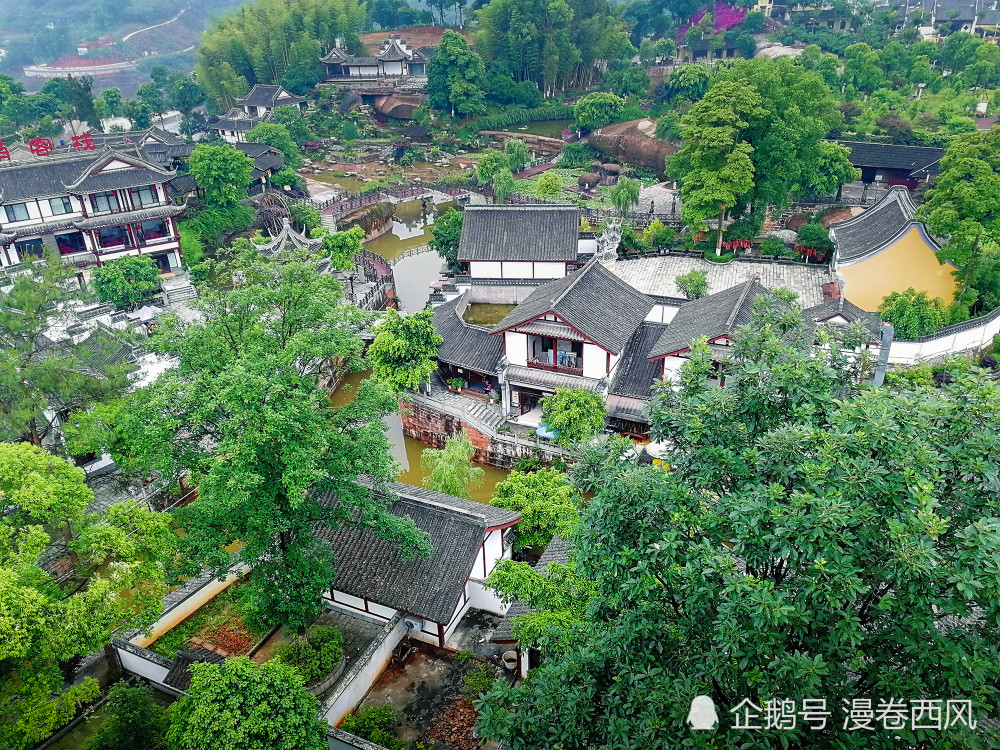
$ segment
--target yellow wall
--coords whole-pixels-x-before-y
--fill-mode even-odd
[[[890,248],[866,260],[838,268],[838,272],[845,280],[844,296],[853,303],[870,312],[876,312],[884,297],[892,292],[900,292],[912,287],[918,291],[927,291],[931,297],[941,297],[947,304],[952,302],[956,285],[952,266],[939,263],[932,248],[921,237],[918,229],[912,228]]]

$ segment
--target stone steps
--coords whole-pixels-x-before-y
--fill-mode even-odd
[[[193,285],[188,284],[164,290],[165,300],[167,304],[172,304],[197,298],[197,291]]]

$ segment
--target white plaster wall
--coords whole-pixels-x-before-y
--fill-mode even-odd
[[[502,278],[502,263],[491,261],[469,261],[470,272],[470,276],[474,278]]]
[[[594,344],[583,343],[583,373],[584,377],[599,379],[603,377],[607,374],[607,352]]]
[[[484,543],[486,562],[486,576],[492,573],[499,561],[504,557],[503,540],[503,530],[498,529],[490,532]]]
[[[888,361],[893,364],[913,365],[923,361],[931,360],[981,347],[990,342],[995,334],[1000,333],[1000,315],[992,320],[987,320],[981,325],[965,331],[943,335],[923,342],[914,342],[895,340],[891,344]]]
[[[386,62],[382,64],[386,75],[402,75],[403,72],[402,67],[402,62]]]
[[[687,360],[684,358],[671,356],[664,359],[664,379],[670,380],[677,382],[681,368]]]
[[[353,679],[339,687],[334,700],[330,705],[324,704],[323,718],[332,726],[336,726],[358,705],[381,674],[391,657],[393,651],[406,633],[405,623],[401,619],[383,638],[376,649],[357,672],[352,671]]]
[[[116,649],[122,663],[123,668],[129,672],[161,684],[169,671],[168,669],[122,649]]]
[[[502,278],[519,279],[529,279],[533,277],[533,263],[529,261],[504,261],[501,263],[502,269]]]
[[[131,643],[141,647],[148,647],[158,638],[170,630],[193,613],[204,604],[226,589],[250,570],[248,565],[242,563],[233,567],[224,581],[213,580],[200,588],[167,612],[151,627],[149,636],[140,633],[131,639]]]
[[[481,581],[470,580],[466,585],[466,589],[471,607],[482,609],[497,615],[501,615],[505,613],[507,608],[493,593],[486,589],[485,585]]]
[[[566,264],[563,262],[534,262],[534,278],[547,279],[561,278],[566,275]]]
[[[679,307],[664,305],[654,305],[646,317],[645,321],[665,324],[670,322],[676,315],[679,310]]]
[[[527,334],[511,331],[505,332],[505,352],[510,364],[525,366],[527,365]]]

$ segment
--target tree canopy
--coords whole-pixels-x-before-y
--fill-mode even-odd
[[[190,173],[200,188],[204,190],[206,202],[212,206],[222,208],[233,206],[240,200],[246,197],[254,162],[243,153],[229,145],[216,145],[200,144],[193,151],[188,163]]]
[[[623,99],[615,94],[606,92],[594,92],[583,97],[577,104],[575,110],[576,123],[578,127],[591,130],[600,128],[617,120],[624,109],[625,103]]]
[[[427,552],[426,537],[408,520],[396,518],[386,511],[391,500],[384,483],[396,475],[381,417],[396,408],[396,396],[369,378],[350,405],[331,408],[328,393],[316,382],[333,366],[360,369],[362,342],[357,334],[371,323],[368,315],[343,301],[341,285],[332,276],[319,274],[316,257],[286,249],[282,258],[264,259],[252,247],[210,265],[209,279],[200,287],[204,322],[186,323],[167,315],[153,342],[158,349],[179,358],[179,368],[164,373],[155,383],[94,414],[99,437],[123,467],[165,477],[193,474],[198,482],[198,500],[176,512],[188,534],[180,541],[189,576],[206,566],[223,577],[235,560],[225,548],[239,540],[244,544],[234,556],[255,569],[248,593],[253,616],[260,623],[282,623],[293,628],[306,625],[319,611],[321,594],[334,578],[335,562],[332,550],[317,534],[324,528],[360,522],[384,538],[399,541],[409,553]]]
[[[0,443],[0,489],[7,507],[0,533],[0,678],[0,745],[18,750],[32,746],[75,715],[78,701],[93,700],[98,694],[98,683],[90,677],[77,684],[65,685],[58,663],[100,649],[118,626],[144,626],[153,623],[162,610],[162,596],[167,592],[165,563],[170,564],[176,542],[168,515],[150,512],[132,501],[113,505],[102,513],[87,512],[94,495],[85,483],[82,470],[27,443]],[[48,551],[69,559],[72,574],[59,582],[41,565],[41,556]]]
[[[153,700],[151,687],[143,684],[132,686],[121,680],[110,688],[105,710],[107,717],[97,732],[84,742],[83,750],[167,750],[166,738],[169,725],[168,711]]]
[[[893,292],[884,298],[878,309],[879,317],[893,326],[896,339],[912,339],[935,332],[948,323],[948,307],[941,298],[931,298],[926,291],[918,292],[911,287],[903,292]]]
[[[996,713],[998,579],[994,572],[1000,541],[993,454],[1000,439],[1000,388],[973,371],[938,389],[899,390],[859,387],[852,347],[860,340],[848,329],[842,346],[822,330],[818,335],[834,347],[817,359],[796,310],[758,307],[755,317],[737,333],[724,390],[705,384],[711,357],[703,344],[676,384],[658,388],[652,406],[653,436],[670,444],[669,470],[620,464],[610,468],[574,532],[571,573],[594,588],[586,602],[555,599],[544,581],[520,579],[519,598],[538,610],[520,629],[521,645],[541,649],[541,665],[517,688],[498,683],[480,705],[479,736],[506,740],[512,748],[651,747],[847,747],[984,748],[996,740],[981,718]],[[969,700],[979,728],[911,729],[911,702],[928,699],[946,700]],[[806,700],[825,700],[830,720],[786,722],[764,729],[769,701],[787,700],[804,709]],[[713,699],[721,722],[717,731],[691,734],[685,722],[695,695]],[[851,730],[846,719],[856,700],[870,700],[873,731]],[[883,730],[884,707],[895,699],[906,717],[899,732]],[[733,709],[749,709],[761,731],[735,730]],[[508,597],[519,585],[493,578]]]
[[[295,669],[273,659],[259,665],[242,656],[228,659],[221,665],[198,663],[191,665],[192,679],[187,694],[171,707],[171,723],[168,735],[171,750],[203,750],[210,747],[219,750],[326,750],[328,724],[317,716],[320,702],[305,690]]]
[[[93,271],[93,284],[98,297],[102,302],[109,302],[121,307],[132,308],[148,294],[158,288],[160,269],[149,255],[138,256],[126,256],[108,262]]]
[[[425,449],[421,455],[421,465],[430,470],[423,483],[427,488],[438,492],[468,499],[471,489],[481,481],[484,470],[473,463],[475,448],[469,439],[465,432],[447,439],[442,449]]]
[[[367,351],[367,359],[374,378],[394,391],[415,390],[435,370],[437,349],[443,342],[443,338],[435,330],[433,324],[434,312],[430,309],[407,315],[400,315],[395,309],[389,309],[377,326],[375,338]]]
[[[427,89],[430,105],[437,110],[448,112],[453,116],[485,113],[485,107],[482,86],[485,70],[484,62],[469,46],[465,38],[457,32],[447,29],[427,65]]]
[[[533,548],[541,551],[548,545],[554,534],[564,532],[578,520],[578,509],[581,502],[580,492],[567,480],[565,473],[547,468],[532,472],[513,472],[496,486],[490,505],[521,513],[523,517],[517,526],[515,549]]]
[[[112,363],[123,342],[109,333],[95,332],[71,346],[59,341],[54,349],[48,337],[56,326],[70,326],[83,323],[78,313],[82,291],[74,288],[73,269],[63,266],[55,256],[40,261],[26,260],[27,272],[14,276],[11,285],[0,292],[0,438],[9,441],[24,440],[39,446],[58,422],[59,415],[79,410],[120,393],[127,387],[131,365]]]
[[[431,228],[432,238],[429,243],[448,264],[450,269],[457,270],[459,265],[457,259],[460,236],[461,236],[463,215],[460,211],[451,208],[435,220]]]
[[[558,433],[556,441],[565,446],[569,446],[593,438],[603,429],[607,418],[607,412],[603,399],[597,394],[580,388],[556,388],[555,393],[542,399],[543,422]]]

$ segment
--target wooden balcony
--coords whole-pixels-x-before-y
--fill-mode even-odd
[[[571,367],[564,365],[552,364],[540,361],[538,358],[528,359],[527,366],[531,368],[579,376],[583,377],[583,367]]]

